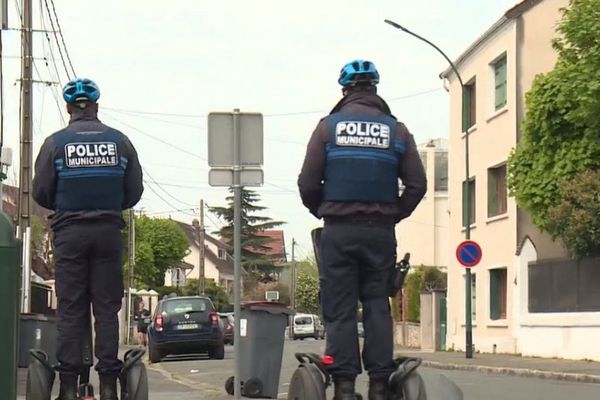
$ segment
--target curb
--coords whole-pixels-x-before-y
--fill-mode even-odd
[[[581,374],[528,369],[522,368],[500,367],[495,367],[476,365],[456,364],[425,360],[423,359],[421,366],[432,368],[447,370],[473,371],[490,374],[525,377],[530,377],[584,383],[593,383],[600,384],[600,375]]]

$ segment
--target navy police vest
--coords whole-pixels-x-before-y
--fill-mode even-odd
[[[359,116],[340,113],[335,113],[325,118],[328,129],[328,142],[326,146],[326,163],[324,189],[324,201],[354,202],[396,202],[399,192],[398,177],[398,170],[399,158],[404,152],[404,144],[396,140],[397,121],[392,116]]]
[[[67,130],[60,134],[56,135],[55,142],[58,151],[54,162],[57,172],[58,178],[56,194],[56,210],[66,211],[93,210],[122,210],[122,206],[124,186],[124,175],[128,160],[125,156],[122,135],[116,131],[110,129],[102,133],[80,134]]]

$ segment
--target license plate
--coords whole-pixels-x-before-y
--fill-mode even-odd
[[[179,330],[183,330],[198,329],[198,324],[181,324],[177,326],[178,331]]]

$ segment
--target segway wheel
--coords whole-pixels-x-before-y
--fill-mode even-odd
[[[37,350],[31,350],[31,360],[28,369],[26,387],[26,400],[50,400],[55,376],[54,370],[48,362],[48,358],[45,352]]]
[[[298,367],[292,376],[288,392],[288,400],[326,400],[325,384],[323,380],[322,375],[318,369],[313,364],[303,364]]]
[[[226,380],[225,384],[225,388],[226,392],[230,395],[234,395],[234,378],[235,377],[231,376]]]
[[[121,385],[121,400],[148,400],[149,395],[147,373],[145,366],[141,360],[144,353],[144,351],[129,351],[132,353],[126,353],[124,366],[122,374]]]
[[[263,388],[263,385],[259,378],[251,378],[244,382],[243,389],[243,395],[250,398],[257,398],[261,396]]]

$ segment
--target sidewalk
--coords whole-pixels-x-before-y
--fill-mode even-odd
[[[440,369],[474,371],[485,373],[562,380],[575,382],[600,383],[600,362],[528,357],[522,357],[517,355],[497,354],[473,354],[473,358],[467,359],[464,352],[426,352],[415,349],[396,348],[396,356],[415,357],[424,359],[421,366]]]

